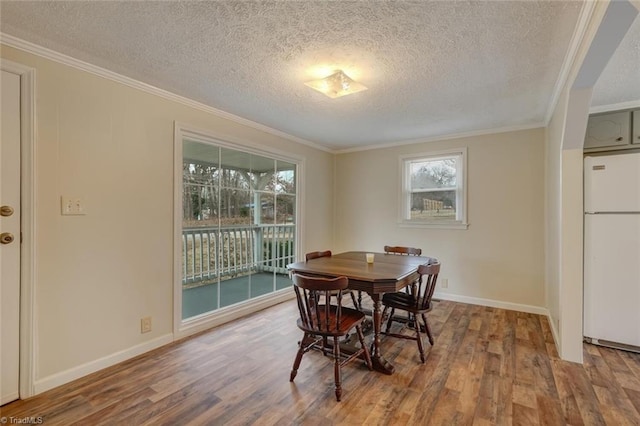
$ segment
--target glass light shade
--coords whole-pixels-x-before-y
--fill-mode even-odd
[[[335,98],[359,92],[368,89],[363,85],[356,82],[349,77],[341,70],[337,70],[332,74],[322,79],[310,81],[304,84],[322,93],[331,98]]]

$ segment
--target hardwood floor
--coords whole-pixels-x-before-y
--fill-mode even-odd
[[[429,317],[435,340],[435,347],[426,346],[427,362],[420,365],[416,342],[383,337],[382,352],[396,367],[395,375],[390,376],[368,371],[360,361],[343,367],[343,400],[336,403],[333,388],[333,369],[330,359],[315,351],[306,354],[294,383],[287,381],[302,332],[296,328],[297,307],[291,301],[154,351],[26,400],[14,402],[0,408],[0,415],[6,417],[41,417],[45,425],[186,425],[302,424],[307,425],[413,424],[542,425],[640,425],[640,355],[589,345],[584,346],[585,365],[564,362],[558,358],[546,318],[537,315],[444,301],[437,302]]]

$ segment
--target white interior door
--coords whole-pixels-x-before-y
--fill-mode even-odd
[[[1,405],[19,398],[20,290],[20,180],[20,76],[3,70],[0,81],[1,108],[2,114],[0,149],[0,219],[0,347],[0,369]]]

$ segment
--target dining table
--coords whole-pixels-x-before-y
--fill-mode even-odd
[[[374,370],[391,375],[394,371],[394,366],[382,356],[380,348],[380,338],[382,322],[381,298],[384,293],[399,291],[416,281],[419,276],[417,271],[419,266],[437,261],[435,258],[423,256],[413,256],[373,252],[355,251],[349,251],[330,256],[292,263],[286,266],[290,272],[310,276],[330,278],[344,276],[349,279],[349,289],[366,292],[370,297],[373,303],[372,317],[373,327],[372,360]],[[373,262],[367,262],[367,253],[373,253]]]

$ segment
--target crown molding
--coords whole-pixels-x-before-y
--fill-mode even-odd
[[[19,38],[0,32],[0,44],[24,51],[67,66],[96,75],[101,77],[160,97],[216,116],[256,130],[325,152],[332,154],[340,154],[432,142],[516,131],[533,129],[547,126],[556,103],[569,74],[570,66],[575,60],[576,51],[584,34],[584,30],[575,32],[572,41],[571,54],[566,56],[562,69],[561,76],[556,83],[552,102],[549,107],[545,121],[526,125],[486,129],[468,132],[441,135],[432,137],[391,142],[383,144],[370,145],[341,149],[330,148],[308,140],[294,136],[276,129],[221,110],[185,97],[114,72]],[[586,2],[581,12],[580,21],[588,22],[591,15],[592,8],[586,7],[592,2]],[[584,9],[589,9],[588,14]],[[580,37],[575,36],[580,32]]]
[[[492,134],[496,134],[541,128],[545,128],[547,124],[543,122],[533,123],[533,124],[495,128],[450,134],[418,139],[400,141],[384,144],[356,147],[334,151],[335,154],[342,154],[386,148],[392,148],[402,146],[442,141],[456,139],[481,136]]]
[[[589,112],[590,114],[606,112],[640,108],[640,100],[636,100],[634,101],[623,102],[619,103],[606,105],[594,106],[590,108]]]
[[[178,103],[260,131],[326,152],[333,153],[331,149],[308,140],[300,138],[270,127],[221,110],[185,97],[114,72],[44,47],[7,34],[0,32],[0,43],[56,62],[61,64],[75,68],[101,77]]]
[[[584,1],[578,19],[569,47],[566,54],[548,106],[545,121],[545,128],[550,122],[558,101],[568,81],[572,70],[578,57],[579,52],[593,15],[597,2],[593,1]]]

